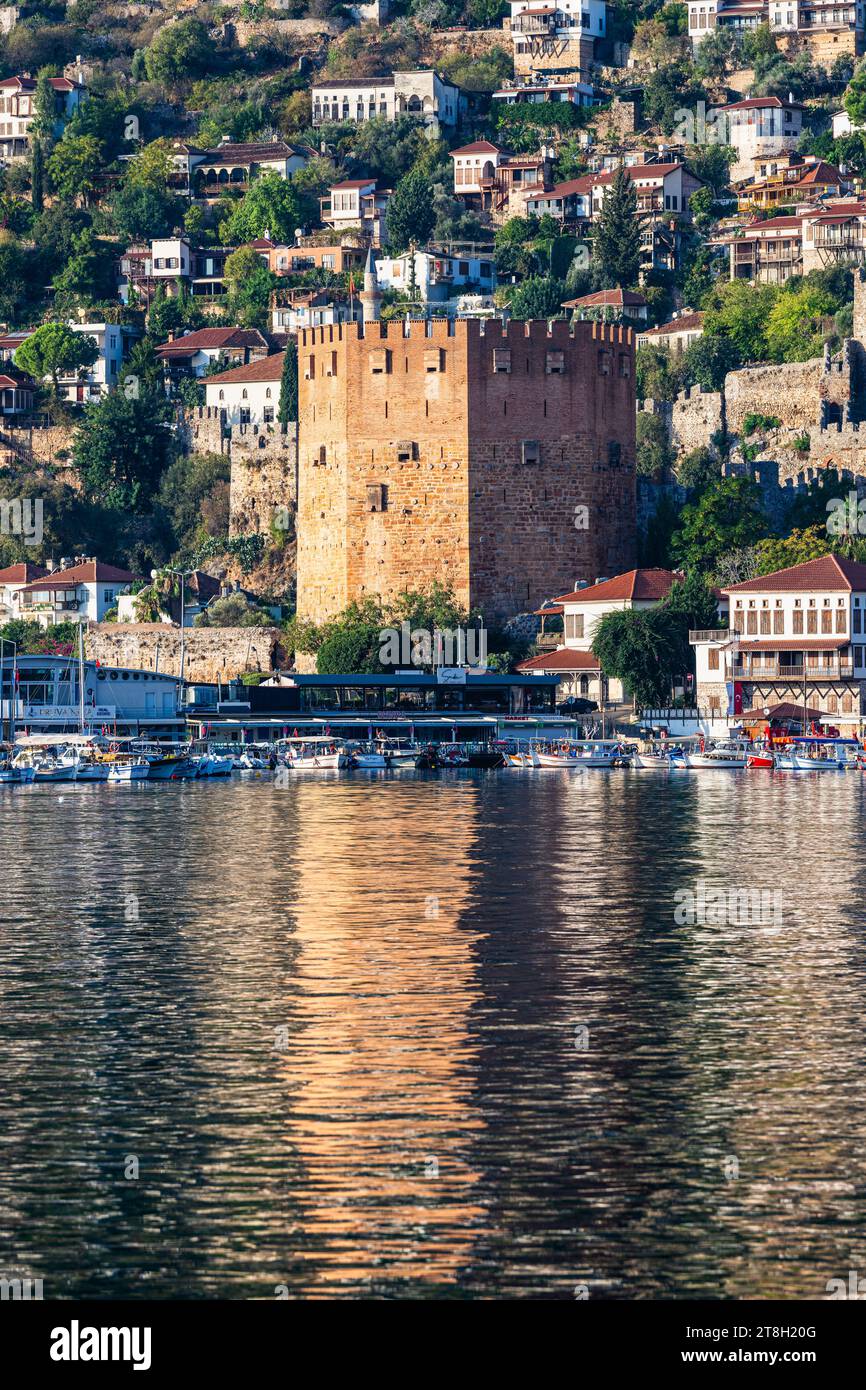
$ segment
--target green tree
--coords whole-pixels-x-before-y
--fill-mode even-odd
[[[665,423],[660,415],[643,411],[638,413],[636,425],[636,470],[639,475],[661,480],[671,465],[672,459]]]
[[[198,19],[185,19],[166,26],[158,30],[155,37],[145,53],[144,62],[147,77],[150,81],[159,82],[171,87],[204,75],[213,61],[213,44],[209,37],[206,26]]]
[[[385,670],[379,658],[379,652],[382,646],[383,616],[379,605],[373,598],[359,602],[353,602],[340,615],[325,626],[317,652],[317,671],[321,674],[336,674],[344,672],[373,673]]]
[[[284,425],[298,420],[298,363],[297,344],[295,339],[290,339],[284,352],[280,386],[278,417],[279,422]]]
[[[44,201],[44,158],[41,139],[35,135],[32,140],[31,161],[31,199],[34,212],[39,214],[43,211]]]
[[[606,284],[626,288],[636,283],[641,259],[641,231],[636,188],[621,165],[616,171],[609,189],[602,202],[594,237],[594,256]]]
[[[766,339],[769,355],[773,360],[781,362],[805,361],[820,355],[823,349],[825,320],[833,314],[836,304],[831,295],[817,288],[804,285],[797,289],[784,289],[771,308],[766,324]]]
[[[740,41],[730,26],[726,25],[709,31],[701,40],[695,59],[695,70],[702,77],[717,79],[725,79],[735,68],[739,60]]]
[[[234,207],[230,215],[220,223],[220,236],[226,244],[236,245],[269,235],[276,242],[292,244],[296,228],[301,220],[301,211],[297,194],[292,184],[274,171],[256,179],[245,196]]]
[[[716,286],[713,300],[705,310],[704,333],[728,338],[734,345],[742,362],[755,362],[767,360],[769,353],[766,334],[767,321],[779,291],[773,285],[754,285],[741,279],[737,279]]]
[[[751,478],[723,478],[703,492],[697,500],[683,508],[680,527],[672,538],[673,558],[687,570],[696,570],[705,574],[714,574],[719,561],[726,552],[750,546],[767,534],[768,523],[761,509],[761,490]]]
[[[96,190],[103,167],[103,157],[101,145],[92,135],[79,136],[66,136],[56,145],[47,163],[48,171],[52,186],[60,197],[71,201],[80,200],[82,206],[88,206]]]
[[[168,191],[145,186],[136,186],[127,182],[113,194],[110,203],[110,214],[117,234],[126,244],[137,241],[149,241],[153,238],[169,235],[183,220],[184,206],[182,200]]]
[[[851,79],[843,99],[843,105],[853,125],[863,125],[866,121],[866,66],[861,66]]]
[[[56,394],[58,390],[58,380],[61,375],[67,376],[93,364],[98,356],[97,344],[92,337],[74,332],[67,324],[53,322],[42,325],[15,350],[14,359],[16,366],[38,380],[50,378]]]
[[[424,246],[432,232],[436,216],[432,200],[432,190],[425,176],[419,170],[410,170],[399,182],[389,203],[387,213],[387,227],[390,246],[396,252],[405,251],[413,241],[420,246]]]
[[[55,91],[51,83],[51,78],[58,75],[54,67],[42,67],[37,76],[33,107],[34,113],[31,130],[34,135],[49,144],[53,141],[54,133],[58,120]]]
[[[651,707],[667,703],[674,677],[683,673],[681,636],[682,626],[679,617],[662,606],[651,609],[641,610],[631,609],[609,613],[601,619],[596,629],[591,649],[609,678],[619,679],[632,694],[638,706]]]
[[[679,361],[665,348],[649,344],[638,347],[636,355],[636,391],[638,400],[673,401],[681,388],[682,384],[682,375]]]
[[[543,276],[532,276],[516,287],[509,302],[509,308],[513,319],[523,320],[564,318],[566,313],[561,306],[567,292],[563,282]]]
[[[175,450],[170,424],[170,409],[163,391],[143,389],[129,393],[121,387],[88,409],[74,437],[73,460],[87,498],[115,511],[147,509]]]
[[[741,366],[741,359],[736,345],[731,339],[712,335],[705,332],[684,351],[682,362],[683,373],[687,384],[700,386],[707,391],[722,391],[727,373]]]
[[[693,493],[703,492],[720,478],[720,459],[710,448],[698,447],[685,455],[676,464],[676,474],[678,483]]]
[[[756,546],[757,558],[757,575],[764,575],[814,559],[830,553],[834,548],[834,542],[827,537],[826,531],[821,525],[814,525],[804,530],[794,530],[786,538],[770,537],[760,540]]]

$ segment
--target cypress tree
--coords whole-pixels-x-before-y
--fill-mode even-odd
[[[290,339],[285,351],[280,384],[280,393],[278,415],[279,422],[283,425],[296,422],[298,417],[298,366],[297,347],[294,339]]]
[[[638,206],[636,189],[633,181],[629,179],[624,168],[620,166],[606,195],[603,199],[594,239],[594,252],[606,286],[626,288],[637,283],[641,254],[641,219],[636,215]]]
[[[34,212],[39,213],[43,212],[44,196],[44,161],[40,137],[34,137],[31,159],[31,199]]]

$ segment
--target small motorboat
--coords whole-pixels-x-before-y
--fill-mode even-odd
[[[314,736],[306,737],[294,736],[279,742],[278,751],[281,764],[286,768],[298,771],[316,771],[341,769],[349,766],[349,754],[343,740],[327,736]]]

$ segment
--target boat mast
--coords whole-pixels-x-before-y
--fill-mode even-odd
[[[80,620],[79,625],[79,733],[83,736],[85,733],[85,722],[84,711],[85,707],[84,686],[84,659],[83,636],[83,624]]]

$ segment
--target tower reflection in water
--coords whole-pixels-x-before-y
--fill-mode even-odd
[[[471,1136],[482,1124],[472,1105],[476,1048],[468,1027],[468,1014],[479,998],[474,934],[459,923],[474,888],[472,862],[478,824],[478,786],[469,782],[431,799],[432,786],[395,780],[386,798],[369,780],[342,788],[337,808],[333,788],[311,780],[296,786],[297,874],[293,912],[298,955],[294,974],[288,1042],[280,1061],[293,1117],[290,1141],[298,1167],[301,1192],[296,1209],[295,1248],[316,1270],[304,1270],[307,1295],[336,1286],[400,1282],[451,1283],[471,1247],[473,1224],[482,1213],[475,1194],[478,1177],[469,1160]]]

